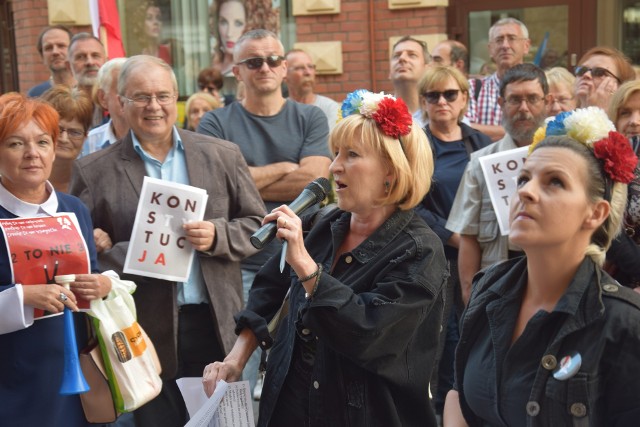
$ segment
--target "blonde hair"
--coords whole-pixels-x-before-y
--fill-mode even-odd
[[[425,133],[415,121],[411,127],[410,133],[397,139],[384,134],[373,119],[366,118],[360,114],[352,114],[338,122],[329,137],[329,145],[331,152],[337,152],[339,148],[347,148],[359,145],[366,146],[380,156],[393,177],[389,190],[380,201],[380,205],[397,205],[400,210],[408,210],[418,205],[430,189],[434,167],[433,158],[430,146]]]
[[[575,76],[569,72],[566,68],[562,67],[554,67],[550,69],[545,71],[546,78],[549,86],[564,86],[573,96],[574,92]]]
[[[456,68],[451,66],[437,66],[428,69],[419,82],[418,89],[420,96],[423,97],[425,92],[429,91],[429,89],[446,81],[450,78],[456,82],[462,94],[466,94],[467,98],[467,102],[459,114],[458,121],[462,121],[466,113],[469,102],[469,93],[470,87],[468,79]],[[424,117],[429,118],[425,110]]]
[[[611,98],[610,104],[607,112],[609,117],[616,127],[619,116],[620,109],[625,105],[631,96],[640,91],[640,80],[631,80],[621,85]]]

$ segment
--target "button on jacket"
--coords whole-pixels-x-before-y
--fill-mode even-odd
[[[280,326],[277,338],[269,356],[260,407],[260,426],[268,425],[287,374],[301,352],[293,349],[316,344],[309,387],[309,426],[436,426],[435,417],[429,401],[429,380],[434,366],[443,310],[443,295],[441,291],[449,275],[440,240],[413,211],[397,211],[377,231],[351,252],[342,254],[331,272],[332,259],[349,228],[350,214],[337,210],[321,218],[305,238],[305,246],[315,261],[322,263],[323,269],[316,292],[310,300],[305,299],[305,291],[294,272],[287,268],[282,275],[278,267],[278,257],[272,258],[257,275],[251,291],[247,309],[239,314],[237,331],[249,326],[257,334],[259,342],[267,341],[265,319],[270,320],[280,305],[287,290],[291,285],[289,314]]]
[[[521,408],[514,408],[522,413],[527,426],[622,426],[637,425],[640,418],[640,319],[640,296],[629,289],[622,287],[601,270],[587,257],[583,261],[565,294],[552,314],[557,314],[558,323],[549,340],[533,339],[528,345],[533,355],[539,352],[544,356],[531,362],[522,360],[520,366],[534,366],[535,372],[521,372],[522,376],[533,378],[530,388],[522,391],[528,398]],[[500,263],[481,272],[474,279],[474,289],[470,303],[463,317],[461,337],[456,353],[456,386],[459,392],[462,411],[470,426],[490,426],[471,410],[468,399],[478,399],[476,395],[465,396],[465,376],[484,375],[485,390],[500,390],[502,384],[496,375],[496,371],[480,372],[469,362],[473,347],[487,341],[480,331],[487,329],[488,307],[511,293],[513,286],[525,287],[527,272],[526,257]],[[554,373],[564,356],[579,353],[582,360],[579,370],[554,377]],[[495,394],[481,398],[500,407],[500,396]],[[502,336],[497,331],[501,326],[489,324],[493,338]],[[512,336],[503,334],[502,338],[509,341]]]

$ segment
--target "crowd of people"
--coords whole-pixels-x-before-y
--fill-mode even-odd
[[[141,35],[142,54],[109,60],[100,39],[56,25],[41,32],[37,47],[52,78],[24,94],[0,95],[0,220],[0,252],[0,418],[18,426],[87,426],[78,395],[59,395],[64,355],[62,310],[74,310],[78,352],[88,341],[87,318],[78,308],[96,298],[108,298],[117,278],[134,281],[137,318],[155,345],[162,367],[163,387],[158,397],[109,424],[122,427],[183,426],[190,417],[175,380],[201,376],[205,394],[213,394],[219,381],[247,380],[259,407],[258,426],[630,426],[640,417],[640,224],[640,84],[628,59],[615,48],[600,45],[587,51],[571,71],[559,66],[545,70],[524,60],[531,44],[525,23],[513,18],[501,18],[490,27],[488,50],[496,71],[482,78],[468,76],[468,49],[459,41],[445,40],[430,48],[422,40],[407,34],[393,45],[388,76],[394,93],[350,92],[339,102],[316,92],[316,68],[309,51],[285,49],[275,32],[250,28],[243,1],[217,2],[215,67],[201,70],[195,92],[186,100],[184,124],[178,122],[178,86],[171,62],[158,42],[159,9],[153,1],[144,3],[145,33]],[[181,224],[181,232],[195,253],[186,282],[179,282],[123,272],[145,177],[201,188],[208,193],[203,220]],[[53,255],[38,257],[33,241],[21,240],[8,223],[72,214],[82,241],[83,271],[71,272]],[[513,149],[525,157],[510,177],[515,189],[502,211],[495,201],[496,184],[488,176],[483,158],[510,154]],[[298,212],[289,204],[317,177],[332,178],[332,203]],[[275,238],[258,251],[249,237],[267,223],[275,224]],[[244,92],[234,97],[222,96],[223,79],[233,76]],[[61,274],[77,273],[69,289],[55,284],[49,268]],[[20,251],[32,257],[27,268],[20,263]],[[275,317],[280,324],[273,336],[269,324]],[[506,211],[507,231],[499,217]]]

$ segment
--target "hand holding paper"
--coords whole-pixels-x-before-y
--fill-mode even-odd
[[[206,251],[211,249],[215,240],[215,228],[214,224],[208,221],[194,221],[183,224],[183,229],[185,230],[187,239],[197,251]]]

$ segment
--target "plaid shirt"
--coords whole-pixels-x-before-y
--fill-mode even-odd
[[[470,97],[468,109],[465,116],[472,123],[487,125],[496,125],[501,126],[502,112],[501,108],[498,103],[500,81],[499,80],[496,72],[482,80],[482,85],[476,102],[474,78],[469,80],[470,88]]]

